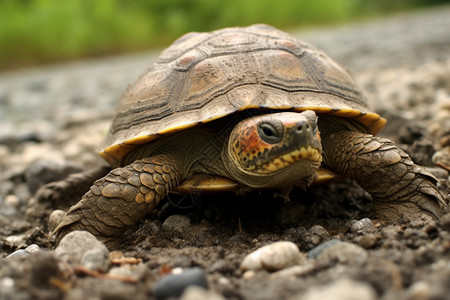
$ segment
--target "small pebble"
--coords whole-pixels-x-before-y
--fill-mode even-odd
[[[32,244],[30,245],[26,248],[25,249],[27,252],[32,253],[36,252],[40,250],[40,247],[39,246],[35,244]]]
[[[308,230],[303,238],[305,245],[308,249],[310,249],[317,246],[326,241],[330,238],[330,234],[329,233],[323,226],[319,225],[314,225]]]
[[[362,263],[367,259],[368,255],[366,250],[359,246],[348,242],[341,242],[339,243],[335,243],[322,251],[316,258],[317,261],[324,264],[328,264],[336,262],[336,261],[342,264],[355,263]]]
[[[226,299],[222,296],[212,291],[206,290],[205,288],[198,286],[191,286],[187,288],[186,288],[182,294],[180,298],[180,300],[200,300],[198,299],[205,300],[224,300]]]
[[[308,262],[302,265],[295,265],[278,271],[271,274],[271,277],[276,278],[282,277],[283,278],[291,277],[292,278],[301,276],[309,273],[313,271],[315,267],[315,265],[312,260],[308,260]]]
[[[12,289],[14,286],[15,285],[14,281],[15,280],[10,277],[5,277],[0,279],[0,286],[1,290],[6,289]]]
[[[242,276],[243,279],[249,279],[255,276],[255,274],[256,274],[254,270],[247,270],[249,271],[245,271]]]
[[[21,249],[17,250],[8,255],[5,259],[9,260],[14,259],[20,258],[22,257],[26,257],[30,255],[30,253],[24,249]]]
[[[418,300],[422,300],[431,299],[432,297],[432,292],[431,288],[429,284],[423,281],[419,281],[414,283],[406,290],[406,295],[408,295],[408,299]]]
[[[19,248],[28,246],[26,244],[27,236],[25,235],[12,235],[5,238],[5,241],[7,245],[13,248]]]
[[[432,156],[432,159],[433,163],[434,163],[442,168],[446,169],[446,170],[450,171],[450,146],[448,146],[437,152]]]
[[[279,241],[262,247],[251,253],[246,256],[241,263],[240,267],[241,271],[253,270],[257,270],[264,269],[270,271],[274,271],[282,269],[295,264],[299,262],[300,258],[300,252],[297,245],[291,242],[287,241]]]
[[[85,267],[89,269],[104,272],[106,272],[109,266],[109,255],[103,248],[99,247],[100,248],[95,248],[85,251],[80,260],[80,265]]]
[[[15,299],[17,296],[17,291],[15,288],[15,279],[14,279],[10,277],[2,277],[4,278],[0,278],[0,295],[2,299]]]
[[[231,282],[228,278],[224,277],[220,277],[218,280],[218,284],[225,286],[227,286],[231,284]]]
[[[24,257],[28,256],[32,253],[37,252],[41,249],[40,248],[39,246],[35,244],[31,244],[31,245],[24,249],[20,249],[8,255],[5,259],[14,259],[20,257]]]
[[[128,278],[135,281],[139,281],[140,279],[144,277],[147,271],[147,267],[143,264],[142,263],[140,264],[130,265],[128,264],[116,267],[111,268],[109,272],[108,273],[109,275],[114,276]]]
[[[342,300],[373,300],[377,299],[376,293],[373,287],[366,283],[361,282],[346,278],[342,278],[344,279],[339,279],[328,284],[320,286],[315,286],[311,288],[304,293],[298,295],[299,297],[293,299],[310,300],[321,300],[325,299]]]
[[[180,274],[176,274],[168,275],[162,278],[156,283],[154,292],[156,299],[161,300],[166,299],[170,297],[179,297],[187,287],[194,285],[202,287],[206,289],[208,288],[208,283],[205,274],[203,270],[199,268],[192,268],[186,270]]]
[[[122,251],[114,250],[116,251],[111,251],[109,254],[109,256],[110,260],[121,259],[125,256],[124,255]]]
[[[377,243],[378,242],[378,238],[373,234],[369,234],[362,236],[358,241],[358,245],[364,248],[365,249],[370,249],[374,247]]]
[[[166,219],[162,225],[162,229],[164,230],[171,231],[182,232],[186,230],[191,224],[191,220],[187,216],[175,214],[170,216]]]
[[[82,258],[85,253],[90,250],[95,249],[99,249],[99,251],[103,253],[102,255],[107,258],[108,263],[109,261],[109,252],[105,245],[101,242],[94,236],[90,233],[86,231],[73,231],[63,237],[55,251],[56,256],[62,259],[70,264],[80,264]]]
[[[171,274],[176,275],[183,273],[184,269],[183,271],[183,268],[179,267],[176,267],[172,269]]]
[[[20,204],[20,198],[13,194],[9,194],[11,195],[7,195],[4,200],[5,204],[15,208],[19,208]]]
[[[364,218],[360,220],[353,223],[350,229],[351,232],[356,233],[362,233],[374,228],[372,221],[368,218]]]
[[[66,212],[62,210],[54,210],[50,215],[48,221],[48,229],[52,232],[63,220],[66,214]]]
[[[338,243],[342,243],[342,241],[335,239],[333,239],[326,242],[315,247],[309,251],[308,250],[307,257],[309,259],[314,259],[318,257],[324,250]]]

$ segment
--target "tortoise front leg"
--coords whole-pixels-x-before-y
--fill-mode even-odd
[[[323,139],[325,156],[324,160],[325,164],[332,168],[337,172],[355,180],[359,185],[372,195],[375,214],[380,218],[392,221],[398,220],[402,218],[413,219],[425,214],[438,219],[443,215],[443,210],[446,205],[441,194],[436,187],[437,179],[421,166],[415,164],[405,152],[398,148],[390,140],[358,132],[346,131],[338,131],[330,134]]]
[[[58,241],[65,235],[71,231],[78,230],[85,230],[90,232],[110,247],[117,243],[126,228],[134,224],[152,210],[167,194],[171,190],[176,187],[180,178],[180,169],[174,156],[162,154],[136,161],[130,165],[112,170],[104,177],[96,181],[90,189],[77,204],[71,207],[63,221],[54,231],[58,236]]]

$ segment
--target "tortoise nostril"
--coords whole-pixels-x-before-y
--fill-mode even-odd
[[[295,127],[298,132],[301,132],[305,130],[308,131],[310,129],[310,125],[306,122],[300,122],[298,123],[297,123],[296,127]]]

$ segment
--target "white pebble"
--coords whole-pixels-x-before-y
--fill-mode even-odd
[[[325,285],[312,287],[311,289],[307,290],[307,292],[294,299],[309,300],[321,300],[325,299],[344,300],[358,300],[362,299],[369,300],[373,300],[377,299],[375,290],[368,284],[350,279],[346,278],[342,278],[330,283]]]
[[[26,241],[27,237],[24,235],[12,235],[5,238],[5,241],[8,246],[18,248],[22,247],[26,247]]]
[[[372,222],[369,218],[364,218],[360,220],[353,223],[350,230],[355,233],[365,232],[370,229],[374,228],[374,226]]]
[[[175,267],[177,268],[173,268],[171,271],[171,274],[175,274],[175,275],[183,273],[183,268],[179,267]]]
[[[255,271],[251,270],[247,270],[249,271],[244,272],[242,276],[243,279],[249,279],[255,276],[256,272],[255,274]]]
[[[27,252],[32,253],[36,252],[40,250],[40,247],[39,246],[35,244],[32,244],[30,245],[26,248],[25,249]]]
[[[50,215],[48,221],[48,226],[49,230],[53,232],[53,231],[63,220],[66,214],[66,212],[62,210],[54,210]]]
[[[430,286],[427,282],[421,281],[419,281],[414,283],[407,289],[406,293],[409,297],[407,298],[414,299],[431,299],[432,297],[432,290]]]
[[[148,270],[146,266],[144,264],[140,263],[141,264],[131,265],[128,264],[120,266],[111,268],[111,270],[107,273],[112,276],[113,276],[129,278],[137,281],[143,278]]]
[[[10,206],[15,208],[19,208],[20,204],[20,198],[13,194],[9,194],[11,195],[7,195],[4,200],[5,204],[9,205]]]
[[[241,271],[253,270],[257,270],[264,269],[270,271],[274,271],[282,269],[298,263],[300,258],[300,252],[296,244],[288,241],[280,241],[265,246],[260,248],[253,252],[247,255],[243,260],[240,266]]]
[[[290,278],[302,276],[311,272],[314,270],[315,266],[314,260],[308,260],[305,264],[301,265],[295,265],[278,271],[271,274],[272,279],[273,278],[283,278],[292,277]]]
[[[205,300],[226,300],[223,296],[199,286],[192,285],[192,286],[187,287],[183,292],[180,298],[180,300],[196,300],[200,299]]]
[[[231,284],[231,282],[228,278],[224,277],[220,277],[218,280],[218,284],[225,286],[227,286]]]
[[[109,262],[109,252],[105,245],[101,242],[94,236],[90,233],[86,231],[73,231],[63,237],[55,251],[56,256],[70,264],[79,264],[84,254],[89,250],[97,248],[103,252],[105,257],[107,257]]]
[[[13,279],[10,277],[5,277],[0,279],[0,287],[3,289],[11,289],[13,288],[15,284],[14,279]]]

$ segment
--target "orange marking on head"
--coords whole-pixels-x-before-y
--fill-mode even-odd
[[[274,147],[262,140],[257,130],[257,126],[249,126],[246,130],[245,135],[241,135],[239,144],[240,144],[239,150],[240,152],[248,155],[249,160],[253,160],[258,154],[263,149]]]
[[[321,139],[320,132],[321,131],[317,130],[316,136],[319,142],[321,143]]]

